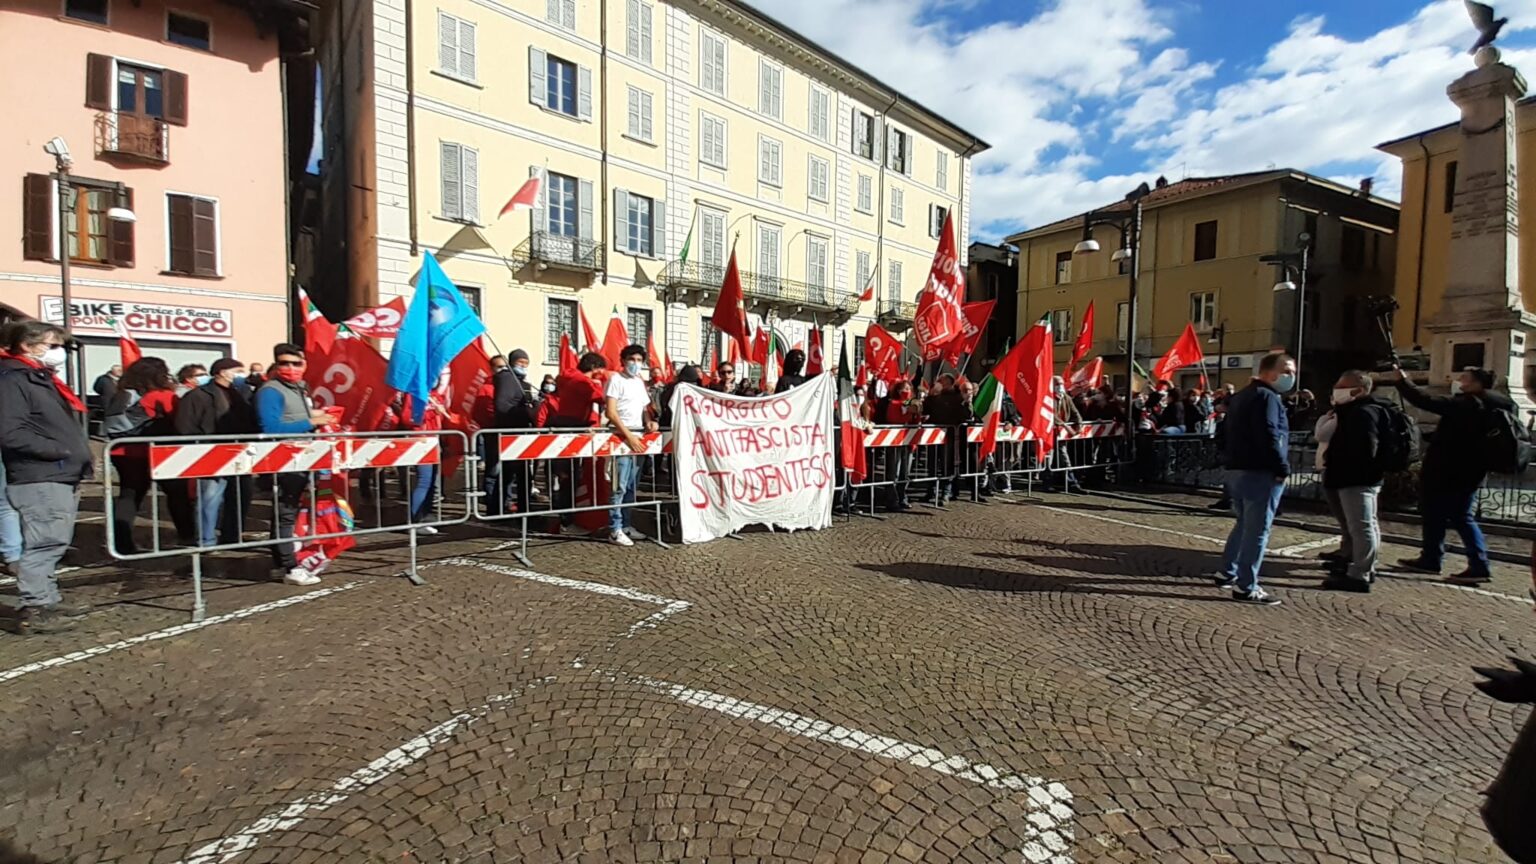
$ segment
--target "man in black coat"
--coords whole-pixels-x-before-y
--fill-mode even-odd
[[[517,430],[532,428],[538,409],[537,400],[533,390],[526,380],[530,363],[529,355],[522,349],[516,349],[503,361],[499,357],[492,360],[493,372],[492,381],[496,429]],[[483,488],[485,505],[490,515],[500,515],[505,509],[509,497],[515,498],[517,513],[527,513],[529,503],[530,481],[527,462],[512,462],[504,475],[499,457],[499,437],[492,434],[483,437],[487,451],[483,454],[485,467]]]
[[[111,401],[117,390],[117,384],[123,373],[123,367],[118,364],[114,364],[94,381],[92,391],[99,397],[100,405],[103,410]]]
[[[784,361],[784,374],[780,376],[775,388],[775,393],[783,393],[806,382],[808,379],[805,375],[801,374],[806,360],[805,352],[799,348],[788,351]]]
[[[1477,585],[1491,580],[1485,539],[1474,517],[1475,498],[1488,472],[1486,441],[1492,411],[1517,412],[1512,399],[1494,391],[1494,373],[1480,369],[1466,369],[1453,381],[1449,397],[1432,397],[1415,387],[1397,370],[1397,388],[1406,401],[1420,409],[1441,417],[1428,445],[1421,468],[1422,520],[1421,555],[1399,563],[1407,569],[1436,574],[1440,573],[1447,527],[1456,528],[1468,555],[1468,569],[1445,580],[1456,584]]]
[[[1370,374],[1357,370],[1343,372],[1332,389],[1333,410],[1319,422],[1320,441],[1326,427],[1331,426],[1323,451],[1323,483],[1328,503],[1341,528],[1342,543],[1333,561],[1337,567],[1323,585],[1326,589],[1368,593],[1374,579],[1380,547],[1380,530],[1377,515],[1377,502],[1385,474],[1385,444],[1392,432],[1391,405],[1371,395],[1373,384]]]
[[[929,396],[923,403],[927,423],[946,428],[946,443],[939,448],[941,477],[936,487],[935,503],[942,507],[946,500],[955,500],[958,496],[959,475],[963,472],[966,441],[965,425],[973,419],[972,406],[953,374],[946,373],[939,376]]]
[[[242,386],[246,377],[244,364],[234,358],[222,358],[212,364],[209,383],[190,390],[178,400],[174,416],[175,429],[179,435],[197,438],[216,436],[252,436],[259,432],[250,392]],[[239,544],[253,494],[253,478],[247,474],[234,478],[235,500],[226,502],[231,478],[223,477],[198,479],[198,529],[200,546],[208,546],[219,545]]]

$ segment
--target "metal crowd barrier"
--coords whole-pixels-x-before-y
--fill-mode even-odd
[[[102,472],[107,548],[113,559],[135,561],[190,556],[194,592],[193,621],[203,620],[206,610],[202,583],[204,554],[219,552],[242,552],[294,544],[296,554],[305,545],[371,534],[408,532],[411,562],[404,575],[418,585],[423,581],[417,572],[417,534],[468,521],[469,508],[456,518],[446,515],[442,465],[445,452],[463,452],[468,442],[463,432],[437,431],[201,436],[194,438],[140,437],[114,439],[106,445],[111,470]],[[308,501],[308,534],[295,538],[291,526],[280,531],[281,514],[296,519],[303,501]],[[384,489],[389,472],[399,469],[402,502],[387,502]],[[148,549],[136,545],[143,533],[136,528],[146,496],[149,500]],[[266,509],[265,536],[251,536],[253,507]],[[323,510],[342,530],[318,532],[313,529]],[[169,528],[176,532],[177,542],[168,544],[162,534]],[[201,542],[210,534],[223,535],[207,546]],[[412,507],[412,497],[421,497],[423,509]],[[358,481],[361,495],[352,495],[352,481]],[[209,517],[219,522],[216,526],[204,526]]]
[[[515,555],[525,566],[533,567],[528,554],[528,537],[586,537],[611,531],[611,511],[653,510],[655,522],[650,536],[637,531],[626,517],[626,532],[632,539],[645,539],[668,549],[661,535],[667,531],[666,512],[677,505],[678,497],[672,467],[670,430],[637,434],[646,447],[645,454],[633,454],[625,440],[611,430],[586,428],[487,429],[476,433],[469,484],[472,516],[479,522],[517,521],[521,543]],[[637,460],[640,474],[635,501],[614,503],[612,499],[621,460]],[[529,522],[534,518],[548,520],[544,531],[531,531]]]

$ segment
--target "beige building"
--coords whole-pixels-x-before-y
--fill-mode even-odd
[[[779,23],[733,0],[345,0],[331,5],[324,27],[326,141],[324,175],[326,249],[346,249],[317,274],[317,301],[334,317],[407,293],[424,251],[439,255],[446,273],[477,303],[499,348],[528,350],[536,367],[553,372],[561,333],[579,343],[578,302],[600,337],[613,310],[623,315],[634,342],[650,333],[674,361],[702,359],[714,334],[707,322],[731,247],[735,246],[752,317],[770,317],[784,344],[802,343],[811,327],[824,327],[824,343],[835,358],[835,328],[857,335],[884,310],[906,325],[930,263],[944,213],[955,210],[962,251],[968,231],[970,159],[988,145]],[[548,170],[544,206],[499,217],[497,212],[533,171]],[[860,303],[861,287],[873,278],[877,300]]]
[[[1145,199],[1138,296],[1136,357],[1143,368],[1150,368],[1192,322],[1205,343],[1207,380],[1243,385],[1258,359],[1278,346],[1295,350],[1298,294],[1273,290],[1282,277],[1278,266],[1260,261],[1261,256],[1298,251],[1301,234],[1310,235],[1302,344],[1303,386],[1326,389],[1338,371],[1385,355],[1386,345],[1375,329],[1366,298],[1392,292],[1398,207],[1395,203],[1298,170],[1278,170],[1167,182],[1160,178]],[[1073,255],[1074,246],[1082,239],[1085,213],[1008,237],[1018,248],[1018,333],[1049,314],[1057,343],[1056,362],[1065,365],[1090,301],[1096,309],[1091,356],[1103,356],[1118,385],[1125,383],[1128,314],[1129,260],[1111,260],[1119,239],[1113,227],[1097,227],[1094,235],[1103,248],[1099,253]],[[1174,383],[1184,388],[1199,383],[1201,368],[1182,369]],[[1095,212],[1125,217],[1130,206],[1122,200]]]

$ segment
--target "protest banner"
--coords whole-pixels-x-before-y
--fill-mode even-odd
[[[791,530],[829,527],[836,479],[833,427],[834,380],[826,373],[780,395],[754,398],[730,396],[683,383],[673,393],[674,449],[680,495],[682,538],[685,543],[706,542],[755,524]]]

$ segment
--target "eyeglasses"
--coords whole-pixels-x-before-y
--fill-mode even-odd
[[[302,368],[306,366],[306,361],[300,360],[295,361],[285,360],[278,360],[273,363],[273,367],[285,367]]]

